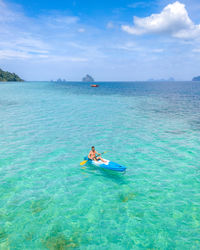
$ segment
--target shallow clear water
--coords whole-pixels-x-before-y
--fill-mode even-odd
[[[30,83],[0,83],[0,249],[124,249],[200,249],[200,107],[200,83],[189,82],[169,83],[101,83],[99,88],[92,88],[84,83],[70,83],[60,84],[44,82],[34,82]],[[110,150],[105,157],[128,167],[126,174],[117,173],[87,165],[83,167],[79,165],[93,144],[99,152]]]

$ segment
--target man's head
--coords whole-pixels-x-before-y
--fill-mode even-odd
[[[93,146],[91,147],[92,151],[95,151],[95,147]]]

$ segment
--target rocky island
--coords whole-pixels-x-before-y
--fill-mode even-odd
[[[60,78],[56,80],[54,81],[55,80],[51,80],[51,82],[55,82],[60,83],[67,82],[67,80],[66,79],[62,79]]]
[[[8,82],[12,81],[19,82],[25,81],[19,77],[19,76],[14,73],[9,73],[11,72],[3,71],[1,68],[0,70],[0,82],[5,82],[10,81]]]
[[[87,74],[86,76],[82,78],[82,81],[85,82],[94,82],[94,79],[92,78],[93,77]]]
[[[195,77],[191,80],[194,81],[200,81],[200,76],[196,76],[198,77]]]

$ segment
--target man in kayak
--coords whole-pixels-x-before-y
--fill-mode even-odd
[[[93,147],[92,145],[91,150],[88,155],[88,158],[95,161],[101,160],[102,162],[106,162],[102,157],[98,156],[95,155],[97,154],[98,155],[102,155],[96,151],[94,145]]]

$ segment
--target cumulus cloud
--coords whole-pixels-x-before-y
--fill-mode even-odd
[[[184,4],[177,1],[172,4],[167,5],[162,11],[161,13],[157,14],[153,14],[150,16],[144,18],[134,17],[134,26],[122,25],[122,30],[123,30],[131,34],[137,35],[148,34],[168,34],[173,37],[186,39],[191,38],[200,37],[200,26],[193,23],[189,16]]]

